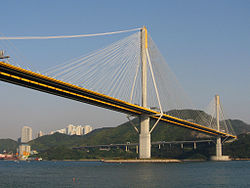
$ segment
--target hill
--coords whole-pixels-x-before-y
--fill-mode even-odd
[[[112,127],[96,129],[87,135],[79,136],[71,136],[58,133],[51,135],[44,136],[34,140],[29,143],[32,147],[34,149],[38,150],[41,154],[40,156],[46,159],[52,160],[53,159],[61,160],[66,159],[75,159],[88,158],[92,159],[97,158],[97,159],[106,158],[136,158],[137,154],[133,150],[126,152],[122,149],[112,149],[109,151],[101,151],[97,148],[89,150],[77,150],[71,149],[75,147],[96,145],[109,144],[118,144],[130,142],[131,143],[138,143],[138,135],[129,121],[116,127]],[[168,158],[191,159],[201,158],[207,160],[210,156],[215,154],[214,144],[203,143],[205,144],[199,145],[198,150],[193,149],[192,145],[184,147],[186,149],[181,149],[179,145],[173,145],[170,149],[168,145],[162,147],[160,151],[156,146],[152,147],[152,156],[158,158]],[[188,140],[194,140],[208,138],[209,136],[181,127],[174,126],[164,123],[159,123],[153,132],[151,137],[152,141],[165,141]],[[250,130],[250,126],[239,120],[230,120],[237,134],[248,132]],[[238,156],[250,156],[242,151],[245,147],[244,142],[240,147],[241,149],[234,152],[233,154],[230,148],[237,147],[234,145],[226,145],[225,149],[225,153],[235,157]],[[136,117],[133,122],[139,129],[139,121]],[[151,121],[151,127],[154,125],[155,121]],[[191,116],[187,116],[188,119]],[[238,153],[244,153],[241,155]]]
[[[138,143],[138,135],[132,126],[130,122],[126,122],[116,127],[112,127],[102,128],[96,129],[87,135],[79,136],[74,135],[72,136],[57,133],[52,135],[48,135],[32,140],[29,144],[35,149],[40,151],[48,149],[52,147],[62,146],[71,147],[75,147],[91,145],[114,144],[119,144],[128,142],[133,143]],[[152,141],[166,141],[187,140],[191,140],[207,138],[210,136],[187,129],[180,127],[174,126],[164,123],[159,123],[153,132],[151,137]],[[250,126],[242,121],[238,120],[230,120],[233,127],[237,135],[244,133],[250,132]],[[137,118],[133,120],[133,124],[135,124],[139,129],[139,122]],[[151,128],[155,122],[156,121],[151,121]]]
[[[45,150],[41,150],[38,156],[48,160],[54,160],[76,159],[74,160],[83,159],[87,159],[120,158],[125,158],[125,159],[138,157],[135,151],[135,148],[131,147],[127,153],[124,149],[114,147],[109,150],[100,150],[96,148],[81,150],[72,149],[73,142],[65,144],[55,144]],[[192,144],[186,144],[182,149],[179,144],[169,145],[162,145],[160,149],[155,145],[152,146],[152,158],[166,158],[189,159],[199,159],[207,160],[213,155],[215,155],[215,145],[210,143],[201,143],[197,145],[197,149],[194,149]],[[228,155],[232,158],[250,158],[250,134],[243,134],[238,136],[238,140],[231,143],[226,143],[223,147],[223,154]],[[77,145],[82,141],[82,137],[74,137],[57,133],[57,134],[49,136],[60,142],[65,138],[67,139],[70,138],[73,140],[78,142]],[[97,133],[103,131],[103,129],[97,131]],[[94,133],[95,136],[99,134]]]
[[[86,135],[80,136],[75,135],[71,136],[57,133],[52,135],[46,135],[42,137],[33,140],[29,143],[33,149],[40,151],[44,151],[49,149],[63,146],[68,148],[91,145],[114,144],[119,144],[128,142],[133,143],[138,143],[138,135],[132,126],[130,122],[127,122],[115,127],[99,128]],[[165,141],[188,140],[192,140],[199,139],[208,138],[209,136],[193,131],[180,127],[169,125],[165,123],[160,122],[155,129],[152,134],[151,141]],[[233,127],[237,135],[244,133],[250,132],[250,125],[247,124],[240,120],[230,120]],[[16,141],[9,139],[0,139],[0,153],[3,150],[11,151],[15,152],[18,145]],[[191,119],[195,118],[196,110],[185,110],[186,119]],[[136,119],[132,120],[135,125],[139,128],[139,122],[137,117]],[[156,121],[151,121],[151,128],[155,122]],[[170,113],[177,113],[176,112],[167,112]]]
[[[74,136],[65,135],[65,134],[56,133],[52,135],[48,135],[32,140],[29,144],[35,149],[40,151],[48,149],[51,147],[61,146],[62,145],[68,147],[76,147],[90,145],[113,144],[125,143],[127,142],[134,143],[138,143],[138,135],[130,123],[131,122],[127,122],[123,124],[116,127],[104,128],[96,129],[87,135],[79,136],[74,135]],[[155,129],[152,134],[152,141],[160,141],[189,140],[195,139],[200,134],[181,127],[177,127],[163,123],[159,123],[159,124]],[[138,126],[138,119],[134,119],[132,122]],[[154,122],[153,120],[150,125],[153,126]],[[206,135],[203,136],[206,137]]]
[[[250,132],[250,125],[245,123],[246,122],[244,122],[240,120],[239,120],[235,119],[237,120],[232,120],[230,119],[231,124],[236,134],[237,135],[238,135]]]
[[[15,153],[18,145],[17,142],[11,139],[0,139],[0,153],[1,153],[5,150],[7,152],[11,152]]]
[[[229,143],[225,144],[224,149],[224,151],[225,153],[233,158],[250,158],[250,134],[243,134],[239,135],[237,140],[231,143]]]

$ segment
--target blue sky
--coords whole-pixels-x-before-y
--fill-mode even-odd
[[[250,124],[250,73],[250,1],[213,0],[209,1],[194,0],[172,1],[108,1],[66,1],[62,0],[46,1],[27,1],[7,1],[1,2],[1,33],[7,36],[22,36],[59,35],[93,33],[129,29],[146,25],[151,36],[166,59],[169,65],[192,100],[198,106],[206,106],[215,94],[219,94],[228,117],[243,120]],[[1,113],[0,126],[0,138],[17,138],[23,125],[30,125],[36,133],[38,130],[47,131],[65,127],[68,123],[79,124],[89,124],[96,128],[104,126],[115,126],[121,122],[126,120],[124,115],[42,93],[0,82]],[[125,35],[101,38],[82,39],[64,42],[44,41],[37,42],[33,41],[10,41],[19,50],[13,51],[8,51],[11,56],[16,52],[22,60],[21,65],[27,65],[38,70],[42,70],[80,53],[94,50],[104,46],[124,36]]]

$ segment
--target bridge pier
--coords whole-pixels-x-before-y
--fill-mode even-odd
[[[216,155],[211,157],[211,160],[216,161],[228,161],[230,160],[229,156],[223,155],[222,152],[222,147],[221,138],[219,135],[216,139]]]
[[[139,138],[139,158],[142,159],[146,159],[151,158],[151,136],[149,130],[149,121],[150,121],[149,117],[145,116],[142,116],[141,119],[141,128]]]
[[[226,161],[230,160],[229,157],[230,156],[223,156],[222,153],[222,147],[221,136],[217,136],[216,141],[216,155],[211,157],[211,160],[218,161]],[[217,95],[215,96],[216,110],[216,114],[217,126],[217,130],[220,131],[220,119],[219,115],[220,109],[220,102],[219,95]]]
[[[197,145],[195,141],[194,143],[194,150],[198,149],[197,148]]]
[[[216,139],[216,156],[218,159],[222,157],[222,148],[221,137],[218,136]]]

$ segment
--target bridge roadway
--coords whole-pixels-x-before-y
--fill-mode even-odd
[[[85,103],[124,113],[129,114],[133,116],[139,116],[145,114],[149,116],[154,119],[159,119],[159,112],[133,104],[102,94],[68,83],[37,73],[15,66],[5,62],[0,61],[0,80],[21,86],[30,88],[55,95]],[[178,126],[183,127],[210,135],[217,136],[226,137],[234,139],[236,136],[209,128],[205,126],[194,123],[165,114],[164,114],[160,121],[166,122],[170,124]]]
[[[139,144],[137,143],[127,143],[123,144],[113,144],[95,145],[85,146],[75,147],[72,149],[82,149],[99,148],[108,148],[115,147],[132,146],[139,146]],[[151,145],[156,145],[173,144],[182,144],[199,143],[205,143],[216,142],[213,140],[196,140],[194,141],[160,141],[152,142]]]

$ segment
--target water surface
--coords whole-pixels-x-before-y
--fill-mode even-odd
[[[94,162],[76,162],[60,161],[54,162],[52,161],[30,162],[0,161],[0,187],[26,187],[90,187],[143,187],[147,188],[156,187],[161,187],[178,188],[185,187],[189,188],[208,187],[224,187],[226,188],[235,187],[250,188],[250,161],[213,162],[201,162],[171,163],[164,164],[156,163],[143,163],[133,164],[135,163],[126,164]]]

